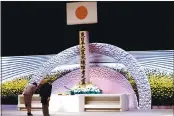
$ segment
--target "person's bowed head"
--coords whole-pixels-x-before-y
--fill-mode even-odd
[[[40,84],[44,84],[46,81],[47,80],[43,79],[40,81]]]

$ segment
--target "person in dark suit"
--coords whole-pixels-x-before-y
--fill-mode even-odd
[[[41,85],[39,94],[40,94],[42,106],[43,116],[50,116],[49,113],[49,108],[48,110],[50,98],[52,89],[52,83],[51,85],[52,82],[47,80],[47,81],[42,84]]]

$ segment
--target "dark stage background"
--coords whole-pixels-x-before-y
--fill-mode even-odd
[[[89,31],[90,37],[90,42],[97,42],[108,43],[120,47],[125,50],[129,51],[148,50],[163,50],[174,49],[174,47],[171,40],[173,39],[172,30],[174,18],[173,17],[173,11],[174,5],[170,2],[98,2],[98,24],[66,26],[66,2],[2,2],[2,18],[1,22],[2,26],[2,56],[34,55],[55,54],[61,52],[61,51],[78,44],[78,31],[83,30]]]

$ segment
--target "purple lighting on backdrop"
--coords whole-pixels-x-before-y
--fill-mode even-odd
[[[131,85],[127,79],[121,74],[111,69],[103,67],[90,67],[89,70],[90,77],[90,81],[101,89],[104,94],[134,94],[134,91]],[[79,83],[79,82],[81,78],[81,74],[79,70],[80,69],[73,71],[65,75],[57,80],[53,83],[53,93],[64,92],[68,90],[63,86],[65,86],[69,88],[73,87],[75,84]],[[130,97],[129,95],[129,108],[132,109],[136,107],[137,107],[137,99],[135,95],[131,95]]]

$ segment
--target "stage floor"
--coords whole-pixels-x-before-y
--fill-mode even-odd
[[[172,109],[151,109],[153,110],[145,111],[138,111],[138,110],[123,112],[92,112],[76,113],[58,113],[54,114],[50,113],[50,116],[174,116],[173,111]],[[17,110],[17,106],[15,105],[2,105],[2,116],[26,116],[26,111],[19,111]],[[43,116],[41,110],[36,110],[32,111],[33,115],[36,116]]]

